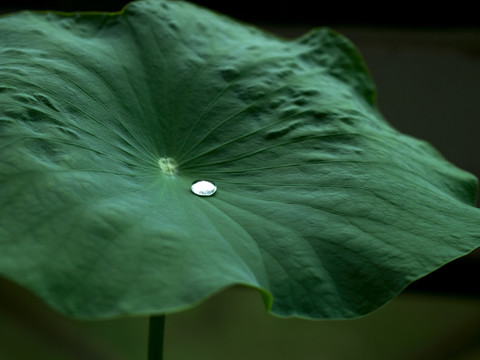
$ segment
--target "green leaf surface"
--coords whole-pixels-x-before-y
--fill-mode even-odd
[[[480,211],[473,206],[477,187],[477,179],[448,163],[430,145],[399,133],[388,125],[376,108],[374,87],[358,52],[347,40],[329,29],[317,29],[296,40],[284,40],[184,2],[147,0],[132,3],[120,13],[104,14],[19,13],[0,18],[0,274],[28,288],[58,310],[73,317],[94,319],[116,316],[174,312],[189,308],[221,289],[238,284],[260,289],[267,307],[274,315],[313,318],[347,318],[366,314],[387,302],[413,281],[480,245]],[[212,197],[198,197],[189,190],[193,180],[212,180],[219,189]]]

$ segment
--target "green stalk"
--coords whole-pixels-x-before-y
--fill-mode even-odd
[[[150,316],[149,323],[149,329],[148,352],[148,360],[163,360],[164,327],[165,329],[165,315],[158,315],[156,316]]]

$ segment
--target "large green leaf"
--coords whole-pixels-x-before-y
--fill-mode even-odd
[[[477,247],[480,242],[480,212],[473,206],[477,185],[475,178],[448,163],[427,144],[398,133],[384,121],[375,106],[375,89],[355,48],[343,37],[327,29],[315,30],[294,41],[283,40],[184,2],[137,1],[118,14],[19,13],[0,18],[0,274],[26,287],[61,312],[81,318],[175,312],[188,308],[225,287],[240,284],[260,289],[272,314],[313,318],[341,318],[362,315],[384,304],[412,281]],[[213,180],[219,188],[213,197],[199,197],[190,192],[190,184],[197,179]]]

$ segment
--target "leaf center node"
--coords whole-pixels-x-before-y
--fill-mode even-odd
[[[160,168],[162,172],[168,175],[173,175],[177,174],[177,171],[178,167],[177,163],[173,158],[169,157],[163,157],[159,159],[158,163]]]

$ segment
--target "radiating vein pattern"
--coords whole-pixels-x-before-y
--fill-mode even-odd
[[[243,285],[259,289],[269,311],[276,315],[309,318],[345,318],[363,315],[386,303],[414,280],[475,248],[480,242],[480,213],[473,205],[477,188],[477,179],[450,164],[428,144],[399,133],[388,125],[375,106],[375,89],[360,55],[350,42],[332,30],[317,29],[295,40],[285,40],[182,1],[145,0],[134,2],[118,13],[67,14],[26,12],[0,17],[0,274],[23,285],[62,312],[74,317],[93,319],[124,315],[167,314],[187,309],[228,286]]]

